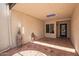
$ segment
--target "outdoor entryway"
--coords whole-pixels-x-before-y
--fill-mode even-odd
[[[59,38],[70,38],[70,21],[69,20],[67,21],[57,21],[56,24],[56,37]]]
[[[60,24],[60,37],[67,37],[67,24]]]

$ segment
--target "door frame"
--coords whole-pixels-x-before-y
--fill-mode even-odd
[[[58,25],[65,23],[67,23],[68,27],[67,25],[67,38],[70,38],[71,36],[71,24],[70,26],[71,22],[70,20],[65,20],[63,21],[56,21],[56,38],[60,38],[60,26]]]
[[[67,38],[67,23],[62,23],[64,24],[60,24],[60,37],[63,38]],[[65,25],[65,35],[63,35],[61,34],[62,30],[61,32],[61,26],[64,25]]]

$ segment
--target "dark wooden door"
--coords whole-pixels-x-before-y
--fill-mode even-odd
[[[67,37],[67,24],[60,24],[60,37]]]

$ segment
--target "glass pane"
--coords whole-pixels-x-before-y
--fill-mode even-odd
[[[54,33],[54,24],[50,24],[50,33]]]
[[[46,33],[49,33],[49,24],[46,24]]]

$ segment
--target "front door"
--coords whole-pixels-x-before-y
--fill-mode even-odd
[[[67,37],[67,24],[60,24],[60,37]]]

